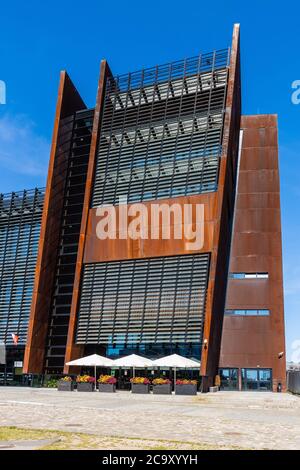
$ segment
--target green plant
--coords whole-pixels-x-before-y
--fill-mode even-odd
[[[51,378],[47,381],[46,386],[48,388],[57,388],[57,381],[58,383],[57,379]]]

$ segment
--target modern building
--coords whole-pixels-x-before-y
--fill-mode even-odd
[[[101,64],[95,109],[87,108],[66,72],[61,73],[33,290],[23,371],[34,374],[59,374],[70,371],[65,363],[82,355],[95,352],[112,357],[134,352],[151,357],[175,353],[201,359],[202,390],[206,392],[220,370],[223,388],[276,389],[279,383],[285,388],[283,305],[277,134],[276,116],[241,116],[241,95],[239,41],[239,26],[235,24],[231,48],[204,54],[189,59],[115,77],[104,59]],[[112,207],[119,221],[126,206],[126,223],[137,203],[151,213],[154,204],[170,208],[170,219],[147,220],[147,231],[157,228],[159,237],[126,237],[121,229],[115,230],[114,237],[98,238],[99,207]],[[201,205],[204,219],[199,223],[194,210],[191,220],[182,222],[180,239],[176,235],[173,209],[175,204],[184,212],[188,203],[193,209]],[[186,234],[199,228],[203,233],[203,244],[192,246]],[[162,234],[166,225],[170,230],[168,240]]]
[[[237,185],[237,195],[235,207],[235,215],[227,295],[227,302],[225,311],[220,362],[222,382],[225,388],[252,390],[286,388],[286,367],[284,325],[282,254],[278,153],[277,115],[257,115],[255,116],[242,116],[240,141],[241,149]]]
[[[10,379],[15,363],[23,361],[31,305],[35,271],[44,199],[44,188],[36,189],[6,194],[0,194],[0,342],[6,345],[6,361],[10,371],[9,375]],[[0,365],[0,384],[3,377],[5,368]]]

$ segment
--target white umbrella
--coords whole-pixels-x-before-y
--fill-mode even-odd
[[[176,370],[177,368],[198,369],[200,368],[200,362],[181,356],[177,354],[173,354],[156,360],[152,364],[158,367],[162,367],[173,368],[174,370],[174,391],[176,387]]]
[[[96,370],[97,366],[102,367],[111,367],[114,365],[114,361],[108,358],[95,354],[68,362],[66,365],[71,366],[87,366],[85,367],[93,366],[94,368],[95,382],[95,390],[96,388],[97,381]]]
[[[114,362],[114,366],[119,367],[132,367],[133,369],[133,377],[135,377],[135,368],[148,368],[153,366],[154,362],[151,360],[135,354],[130,354],[132,355],[125,356],[116,360],[112,361]]]

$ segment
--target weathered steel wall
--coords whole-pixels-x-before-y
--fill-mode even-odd
[[[28,330],[28,334],[23,367],[24,373],[42,373],[44,364],[46,339],[48,330],[49,315],[53,292],[54,277],[59,247],[64,192],[68,163],[71,129],[69,123],[63,120],[80,109],[86,109],[85,105],[69,77],[65,71],[61,72],[55,118],[47,181],[41,226],[41,231],[35,275],[35,279]]]
[[[234,273],[268,273],[268,279],[229,279],[226,306],[227,310],[242,309],[268,309],[271,313],[267,316],[247,316],[225,315],[224,320],[220,361],[220,368],[271,368],[273,377],[273,390],[277,391],[277,385],[281,383],[284,391],[286,380],[283,291],[282,250],[280,204],[280,193],[278,159],[277,115],[256,115],[254,116],[242,116],[241,125],[243,136],[239,173],[238,190],[235,213],[234,234],[232,245],[230,264],[230,271]]]

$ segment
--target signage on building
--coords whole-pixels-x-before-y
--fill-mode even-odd
[[[21,361],[15,361],[14,363],[14,367],[18,368],[22,368],[23,366],[23,362]]]

